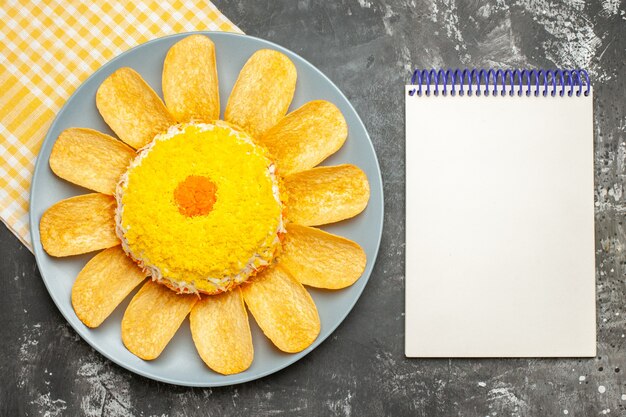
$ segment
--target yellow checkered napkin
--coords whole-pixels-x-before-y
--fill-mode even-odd
[[[175,33],[204,30],[241,32],[238,28],[225,17],[209,1],[183,0],[171,2],[143,0],[87,4],[74,0],[45,0],[22,2],[14,1],[0,2],[0,115],[0,218],[31,251],[28,216],[29,191],[35,160],[43,139],[55,115],[73,92],[85,79],[106,62],[130,48],[155,38]]]

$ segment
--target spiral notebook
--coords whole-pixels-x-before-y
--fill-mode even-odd
[[[406,90],[406,337],[405,352],[408,357],[587,357],[596,355],[594,235],[594,196],[592,91],[587,73],[582,70],[454,70],[416,70]]]

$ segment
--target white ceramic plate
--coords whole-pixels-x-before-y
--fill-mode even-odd
[[[324,166],[350,162],[362,168],[368,176],[371,188],[371,197],[367,209],[356,218],[322,228],[356,241],[365,249],[368,261],[364,274],[352,287],[337,291],[309,290],[318,308],[321,321],[321,333],[315,342],[304,351],[296,354],[282,353],[270,343],[250,316],[255,354],[252,366],[240,374],[225,376],[215,373],[205,366],[198,355],[192,341],[187,319],[159,358],[153,361],[143,361],[129,352],[122,343],[120,324],[123,313],[130,300],[130,295],[98,329],[88,329],[75,315],[70,301],[71,287],[78,273],[93,254],[64,258],[54,258],[47,255],[40,244],[39,222],[44,210],[60,200],[89,191],[60,179],[53,174],[48,163],[52,145],[63,130],[70,127],[88,127],[113,135],[98,113],[95,104],[95,93],[102,81],[118,68],[128,66],[138,71],[157,93],[161,95],[161,76],[164,57],[171,46],[189,34],[179,34],[154,40],[136,47],[108,62],[83,83],[66,103],[55,119],[42,145],[35,169],[31,189],[30,212],[31,232],[37,264],[50,295],[67,321],[88,343],[105,356],[126,369],[156,380],[187,386],[217,386],[235,384],[259,378],[277,371],[300,359],[326,339],[343,320],[357,301],[370,276],[377,254],[382,233],[383,213],[383,192],[380,171],[374,149],[364,126],[357,113],[337,87],[316,68],[294,53],[267,41],[243,35],[219,32],[206,32],[216,45],[221,104],[223,110],[240,69],[255,50],[267,48],[279,50],[289,56],[296,66],[298,73],[296,93],[290,111],[313,99],[325,99],[337,105],[345,117],[349,128],[348,139],[340,151],[324,162]]]

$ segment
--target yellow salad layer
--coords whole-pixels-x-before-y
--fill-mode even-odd
[[[223,122],[214,124],[186,124],[173,127],[166,133],[159,135],[141,151],[124,176],[117,188],[116,197],[118,204],[116,213],[117,233],[122,241],[124,250],[143,267],[150,271],[154,279],[164,282],[179,292],[214,293],[227,290],[242,282],[272,262],[280,243],[279,236],[284,231],[278,182],[274,172],[275,168],[265,148],[257,145],[245,134],[235,130]]]

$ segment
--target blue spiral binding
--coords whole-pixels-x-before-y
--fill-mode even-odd
[[[590,79],[587,71],[580,69],[565,70],[557,69],[551,70],[505,69],[466,69],[417,69],[412,73],[411,84],[417,87],[408,91],[409,96],[430,96],[432,89],[432,94],[437,95],[441,94],[445,96],[449,94],[453,96],[457,95],[457,86],[459,95],[474,95],[481,96],[498,95],[498,87],[500,96],[508,95],[531,96],[534,85],[534,96],[561,96],[588,96],[590,92]],[[542,86],[544,91],[540,92]]]

